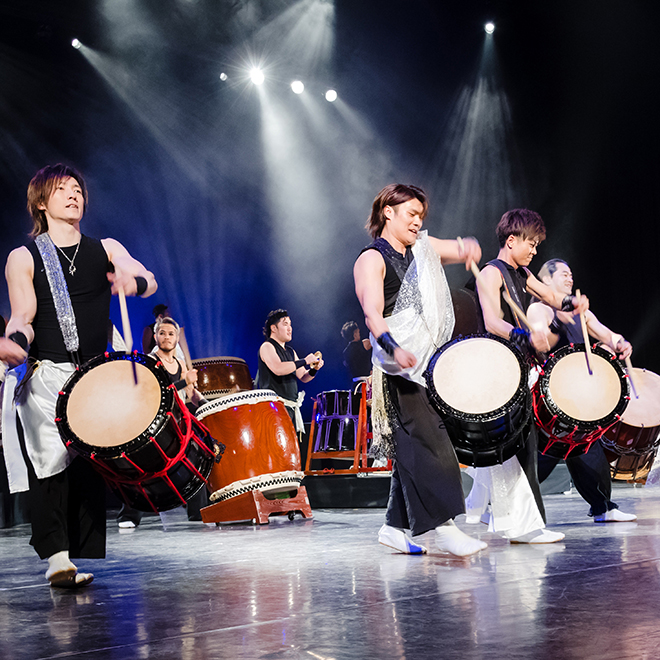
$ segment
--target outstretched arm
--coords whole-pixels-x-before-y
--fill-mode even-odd
[[[433,237],[429,237],[429,241],[435,251],[440,257],[443,264],[465,263],[465,269],[469,271],[471,262],[478,264],[481,259],[482,254],[480,245],[475,238],[469,237],[459,240],[438,239]]]
[[[264,342],[259,349],[259,354],[261,359],[274,374],[278,376],[282,376],[291,374],[295,372],[296,376],[302,380],[304,375],[308,373],[305,365],[311,365],[317,361],[317,357],[312,353],[308,354],[304,360],[304,364],[297,365],[295,361],[282,361],[278,355],[273,345],[269,342]],[[297,356],[294,350],[294,355],[297,360]]]
[[[149,271],[138,261],[132,257],[123,245],[114,239],[106,238],[101,241],[105,249],[109,259],[115,267],[115,273],[109,273],[108,278],[112,285],[112,293],[116,294],[122,286],[126,295],[138,295],[138,278],[143,278],[146,282],[146,289],[139,292],[141,297],[150,297],[158,288],[154,275]]]

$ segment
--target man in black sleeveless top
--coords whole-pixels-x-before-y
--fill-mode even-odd
[[[600,442],[596,441],[590,447],[586,453],[578,456],[569,456],[565,462],[576,488],[580,494],[590,505],[595,522],[628,522],[636,520],[636,515],[622,512],[610,498],[612,489],[610,467]],[[550,348],[558,349],[571,343],[580,344],[584,343],[579,316],[569,313],[554,310],[543,302],[533,302],[527,311],[530,322],[544,327],[548,327],[551,333],[549,339]],[[573,290],[573,281],[571,269],[565,261],[558,259],[552,259],[545,263],[539,271],[538,277],[542,282],[561,295],[571,295]],[[607,346],[622,358],[628,357],[632,352],[632,346],[622,336],[615,333],[598,321],[592,311],[588,310],[585,315],[587,329],[590,335]],[[543,482],[561,459],[539,453],[538,458],[538,468],[539,482]]]
[[[405,532],[409,529],[414,536],[436,529],[436,543],[441,550],[460,556],[471,555],[485,548],[486,544],[465,534],[454,524],[453,519],[464,511],[464,505],[459,464],[442,420],[431,405],[421,374],[428,356],[439,344],[449,340],[453,327],[453,312],[442,264],[478,261],[482,253],[475,239],[466,239],[462,247],[456,240],[440,240],[428,237],[420,228],[429,207],[425,193],[415,186],[389,184],[375,198],[367,228],[375,240],[357,259],[354,269],[356,292],[372,337],[374,372],[374,397],[371,404],[376,444],[392,441],[388,449],[393,458],[393,469],[386,521],[379,533],[379,542],[407,554],[425,554],[426,548],[414,542]],[[427,287],[416,282],[415,277],[427,267],[432,274]],[[418,301],[423,289],[435,303],[426,307]],[[430,325],[429,331],[417,332],[417,321]],[[403,318],[414,323],[409,333]]]
[[[353,380],[369,376],[371,372],[371,345],[369,339],[361,339],[359,326],[353,321],[348,321],[343,326],[341,332],[342,338],[348,343],[343,352],[343,363],[347,368]]]
[[[283,399],[288,412],[298,432],[304,432],[304,427],[301,428],[302,419],[299,413],[301,402],[298,401],[298,380],[305,383],[311,381],[324,363],[317,355],[310,353],[303,359],[299,359],[294,349],[286,344],[292,339],[292,325],[288,312],[282,308],[269,312],[263,330],[266,340],[260,347],[258,355],[258,370],[255,382],[255,388],[272,390]]]
[[[127,295],[149,296],[158,288],[154,277],[115,239],[95,240],[81,234],[80,224],[87,201],[85,184],[80,173],[62,164],[44,168],[35,175],[28,188],[28,208],[32,217],[35,242],[11,252],[7,260],[6,275],[12,312],[6,335],[28,352],[35,362],[34,372],[22,382],[14,413],[11,426],[16,430],[10,443],[12,456],[7,468],[13,492],[30,489],[32,543],[40,558],[50,561],[46,576],[55,587],[74,587],[88,585],[94,576],[78,572],[70,557],[103,557],[105,553],[105,490],[103,481],[87,462],[68,453],[54,424],[57,393],[77,365],[106,351],[110,297],[122,288]]]
[[[548,350],[548,333],[546,329],[528,331],[522,327],[522,322],[504,297],[505,290],[519,309],[526,310],[532,293],[557,309],[585,309],[588,303],[585,297],[578,299],[556,293],[532,275],[527,267],[536,253],[536,247],[545,237],[545,227],[539,214],[526,209],[515,209],[505,213],[497,225],[496,232],[500,247],[497,259],[488,263],[481,272],[476,284],[485,327],[488,332],[511,341],[530,357],[534,349],[541,351]],[[516,511],[525,513],[517,519],[501,523],[497,520],[491,520],[491,525],[512,542],[523,543],[552,543],[564,538],[564,534],[545,530],[545,513],[537,475],[537,441],[535,425],[530,421],[525,444],[511,461],[518,461],[530,487],[519,481],[509,490],[509,497],[516,497]],[[480,471],[491,468],[476,468],[475,486],[479,483]],[[521,520],[529,521],[523,534],[518,524]],[[490,493],[491,502],[498,493]]]

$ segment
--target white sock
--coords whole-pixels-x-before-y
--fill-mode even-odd
[[[436,532],[436,545],[441,551],[445,551],[458,556],[468,556],[487,548],[487,543],[473,538],[462,532],[455,524],[453,520],[451,520],[435,528]]]
[[[77,570],[75,565],[70,561],[68,549],[56,553],[48,558],[49,566],[45,576],[48,578],[54,574],[63,571],[71,571],[75,572]]]

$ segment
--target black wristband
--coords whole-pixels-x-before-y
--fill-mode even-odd
[[[572,311],[574,310],[573,297],[572,295],[568,295],[563,298],[562,302],[561,311]]]
[[[400,347],[396,341],[393,338],[389,332],[385,332],[377,338],[377,342],[389,356],[393,357],[395,349]]]
[[[532,349],[530,341],[530,336],[529,332],[523,329],[515,327],[510,331],[509,340],[516,348],[522,352],[523,356],[527,356],[532,353]]]
[[[314,376],[316,375],[318,370],[314,368],[310,368],[308,372],[308,373],[310,376]]]
[[[186,388],[188,384],[186,380],[184,379],[179,379],[179,380],[173,383],[175,389],[178,390]]]
[[[306,363],[305,359],[298,359],[300,360],[296,360],[294,363],[296,370],[304,366],[307,367],[307,363]]]
[[[139,276],[134,277],[136,284],[137,288],[136,295],[141,297],[147,289],[148,285],[146,278]]]
[[[19,331],[13,333],[7,338],[9,339],[21,347],[25,351],[27,351],[29,343],[25,334]]]
[[[550,332],[556,335],[562,334],[566,324],[558,319],[556,316],[550,324],[549,327]]]

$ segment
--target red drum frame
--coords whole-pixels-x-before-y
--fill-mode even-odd
[[[225,447],[212,438],[207,428],[188,412],[159,360],[136,352],[129,354],[119,352],[103,354],[87,362],[75,371],[60,391],[56,406],[56,424],[66,446],[90,461],[127,504],[139,510],[159,512],[180,506],[207,484],[213,463],[219,461]],[[148,425],[131,440],[112,445],[96,445],[79,437],[73,429],[76,420],[70,419],[69,403],[74,392],[85,387],[85,378],[95,370],[103,370],[108,365],[130,360],[136,368],[140,379],[155,379],[160,401],[154,402],[157,411]],[[127,372],[132,380],[132,367]],[[154,383],[147,385],[155,392]]]
[[[528,367],[520,351],[507,341],[497,336],[486,333],[460,336],[442,346],[434,353],[424,374],[431,402],[441,416],[460,462],[477,467],[486,467],[502,463],[516,454],[524,445],[531,418],[531,395],[528,385]],[[456,357],[450,357],[459,368],[461,363],[475,359],[465,371],[465,376],[482,375],[489,364],[488,360],[475,357],[477,352],[485,358],[490,352],[513,370],[510,376],[512,395],[509,399],[492,409],[476,412],[458,408],[456,404],[450,405],[438,391],[435,380],[446,357],[456,350]],[[496,384],[492,382],[470,384],[466,382],[466,388],[472,387],[478,398],[480,392]],[[517,367],[519,374],[513,373]],[[457,351],[464,352],[462,357]]]
[[[591,347],[592,354],[591,365],[593,371],[598,360],[605,360],[613,369],[620,384],[617,402],[607,414],[596,419],[578,419],[570,415],[558,405],[553,396],[550,378],[553,370],[563,359],[577,353],[585,353],[585,344],[569,344],[550,354],[542,366],[540,376],[533,389],[533,405],[535,421],[541,432],[539,438],[539,449],[543,454],[562,459],[581,455],[587,452],[591,445],[613,426],[618,423],[629,402],[629,392],[628,377],[616,356],[599,346]],[[586,360],[582,359],[579,368],[587,373]]]

